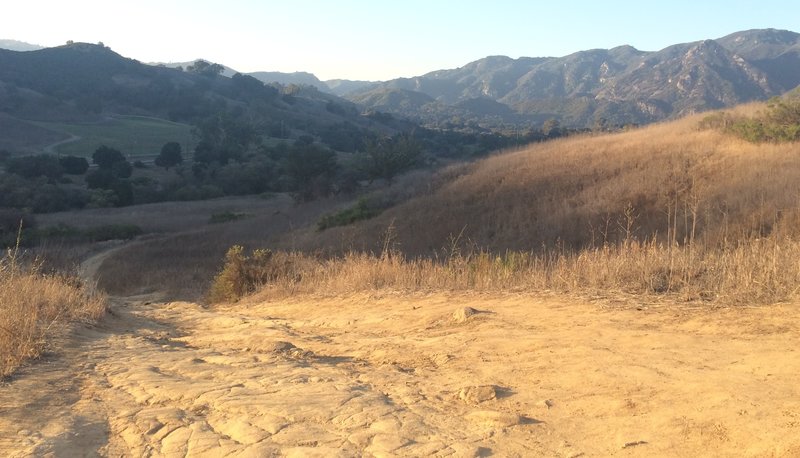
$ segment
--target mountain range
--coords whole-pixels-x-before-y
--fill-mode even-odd
[[[16,40],[8,39],[0,39],[0,49],[3,49],[15,51],[33,51],[43,49],[42,46],[37,45]]]
[[[800,34],[786,30],[761,29],[738,32],[721,38],[673,45],[659,51],[645,52],[629,46],[581,51],[564,57],[512,58],[504,56],[489,56],[456,69],[440,70],[416,77],[377,82],[339,80],[323,81],[308,73],[285,74],[263,72],[251,75],[261,80],[310,85],[345,98],[367,109],[391,113],[428,125],[443,127],[464,124],[497,126],[507,124],[535,124],[553,118],[568,126],[591,127],[600,124],[615,125],[642,124],[780,95],[800,85]]]
[[[562,57],[522,57],[490,56],[455,69],[439,70],[415,77],[379,82],[339,80],[322,81],[310,73],[255,72],[247,74],[263,82],[316,87],[319,91],[345,98],[366,110],[390,113],[430,126],[442,127],[466,125],[492,126],[537,124],[552,118],[567,126],[588,127],[604,124],[611,125],[642,124],[780,95],[800,85],[800,34],[786,30],[760,29],[739,32],[717,39],[678,44],[653,52],[641,51],[630,46],[582,51]],[[231,76],[237,72],[226,66],[223,75]],[[175,63],[166,66],[186,66],[192,63]],[[14,41],[16,47],[25,45]]]
[[[504,56],[490,56],[456,69],[435,71],[418,77],[396,79],[345,94],[346,98],[365,106],[430,123],[445,120],[459,112],[477,122],[539,121],[543,118],[554,118],[567,125],[590,126],[600,121],[613,124],[646,123],[700,111],[726,107],[753,100],[761,100],[784,93],[800,85],[800,33],[768,29],[739,32],[722,38],[674,45],[655,52],[641,51],[629,46],[583,51],[562,57],[512,59]]]

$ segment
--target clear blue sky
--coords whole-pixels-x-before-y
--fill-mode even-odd
[[[103,42],[122,55],[144,61],[189,61],[201,57],[243,71],[310,71],[322,79],[342,78],[380,80],[417,75],[442,68],[455,68],[488,55],[529,56],[563,56],[583,49],[606,48],[627,44],[643,50],[658,50],[671,44],[720,37],[736,31],[757,28],[777,28],[800,32],[800,3],[796,0],[728,1],[676,0],[667,2],[613,1],[532,2],[523,0],[459,1],[413,0],[386,2],[380,0],[282,1],[232,0],[4,0],[0,12],[0,36],[47,46],[61,45],[67,41]]]

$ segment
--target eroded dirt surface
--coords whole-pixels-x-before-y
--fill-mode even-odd
[[[800,357],[796,349],[800,336],[798,304],[758,308],[705,310],[666,305],[616,308],[596,303],[574,303],[563,299],[520,296],[439,295],[320,298],[307,297],[247,303],[214,309],[183,302],[162,303],[152,296],[117,300],[109,317],[96,327],[76,329],[62,351],[22,370],[0,390],[0,455],[7,456],[503,456],[800,456]]]

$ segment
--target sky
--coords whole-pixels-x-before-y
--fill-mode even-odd
[[[434,70],[456,68],[490,55],[517,57],[563,56],[585,49],[608,48],[626,44],[650,52],[673,44],[720,37],[738,31],[757,28],[785,29],[800,32],[800,4],[797,0],[725,1],[677,0],[666,2],[622,1],[557,1],[538,2],[522,0],[407,0],[390,2],[378,0],[288,0],[284,1],[230,0],[0,0],[0,38],[13,39],[45,46],[57,46],[71,41],[96,43],[101,41],[119,54],[145,62],[183,62],[203,58],[243,72],[266,71],[308,71],[323,79],[383,80],[421,75]]]

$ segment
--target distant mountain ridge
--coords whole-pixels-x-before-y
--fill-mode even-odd
[[[395,119],[377,120],[364,115],[352,102],[307,86],[295,88],[277,84],[267,85],[249,75],[220,76],[210,72],[180,71],[166,66],[148,65],[120,55],[102,44],[70,43],[64,46],[25,52],[0,49],[0,135],[27,121],[62,122],[97,122],[113,115],[134,115],[165,119],[193,125],[223,116],[241,117],[267,135],[285,139],[306,134],[316,135],[328,142],[335,142],[344,134],[363,135],[368,131],[393,133],[414,124]]]
[[[800,85],[800,34],[782,30],[766,29],[738,32],[719,39],[673,45],[657,52],[641,51],[629,46],[583,51],[562,57],[512,59],[504,56],[489,56],[456,69],[434,71],[418,77],[396,79],[346,94],[347,98],[368,108],[373,108],[404,116],[430,124],[451,122],[453,110],[466,108],[468,113],[458,115],[474,123],[508,122],[509,116],[493,104],[489,112],[481,108],[491,106],[486,103],[465,103],[483,98],[504,105],[523,122],[538,122],[546,118],[554,118],[570,126],[590,126],[599,122],[615,124],[646,123],[704,110],[725,107],[753,100],[761,100],[784,93]],[[421,103],[425,96],[432,101]]]
[[[33,51],[43,49],[43,47],[38,45],[11,39],[0,39],[0,49],[4,49],[14,51],[18,51],[22,52],[27,51]]]
[[[227,66],[223,65],[223,69],[222,76],[231,77],[237,73],[241,73],[255,78],[267,84],[276,83],[283,85],[302,85],[315,87],[321,91],[331,93],[337,95],[341,95],[350,91],[335,90],[328,84],[320,80],[312,73],[300,71],[293,72],[261,71],[245,73],[236,70]],[[370,84],[366,82],[362,82],[343,80],[334,80],[333,88],[345,87],[349,89],[359,89],[363,87],[363,83]],[[154,63],[150,65],[163,66],[169,68],[181,68],[185,69],[193,64],[198,60],[212,61],[205,59],[197,59],[193,61],[162,63]]]
[[[653,52],[641,51],[629,46],[581,51],[562,57],[522,57],[490,56],[454,69],[437,70],[420,76],[380,82],[337,80],[322,81],[311,73],[254,72],[246,74],[268,84],[311,86],[323,92],[347,99],[365,110],[387,112],[435,127],[470,126],[495,127],[510,124],[521,126],[541,123],[548,119],[557,119],[565,126],[588,127],[603,124],[612,125],[641,124],[779,95],[800,86],[800,34],[786,30],[758,29],[734,33],[718,39],[678,44]],[[195,62],[156,64],[168,67],[187,67]],[[0,46],[23,46],[28,44],[5,39]],[[232,77],[238,71],[224,66],[223,76]]]

